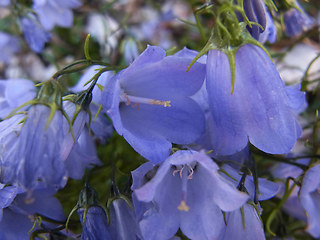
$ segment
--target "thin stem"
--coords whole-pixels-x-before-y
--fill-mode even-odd
[[[294,184],[290,187],[289,185],[290,179],[287,179],[286,184],[286,190],[284,195],[281,200],[278,204],[272,211],[268,217],[266,223],[266,228],[268,232],[274,236],[276,236],[276,234],[272,231],[270,227],[271,227],[271,223],[274,218],[275,218],[276,214],[281,208],[283,205],[287,200],[290,196],[296,186],[296,185],[295,181]]]

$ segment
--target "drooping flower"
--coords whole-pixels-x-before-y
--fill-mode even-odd
[[[296,8],[293,7],[285,12],[284,15],[285,32],[289,37],[293,37],[297,36],[310,29],[314,26],[315,22],[313,18],[308,15],[301,7],[297,1],[294,1],[295,3]]]
[[[256,208],[249,204],[245,204],[242,208],[242,211],[236,210],[226,215],[226,223],[227,225],[223,234],[219,239],[220,240],[238,239],[255,240],[264,240],[265,236],[262,223],[257,212]]]
[[[0,6],[9,6],[10,4],[10,0],[3,0],[0,2]]]
[[[244,10],[249,21],[256,23],[257,23],[261,26],[255,25],[257,24],[252,24],[251,27],[249,25],[247,28],[251,35],[257,40],[259,40],[259,36],[266,28],[267,22],[267,18],[266,7],[263,0],[244,0],[243,3]]]
[[[44,29],[48,31],[53,29],[55,25],[63,27],[71,27],[73,22],[73,13],[71,9],[74,8],[79,7],[81,4],[80,0],[70,0],[66,1],[62,0],[34,0],[33,6],[33,10],[36,12],[40,22]]]
[[[107,225],[108,227],[108,222],[107,217],[105,211],[102,207],[98,206],[92,206],[88,208],[85,219],[83,220],[84,209],[82,209],[78,210],[79,217],[81,221],[82,227],[82,232],[81,239],[84,240],[112,240],[112,238],[110,234]]]
[[[266,25],[264,30],[259,36],[259,42],[264,43],[267,41],[271,43],[274,43],[277,39],[277,30],[272,18],[269,12],[266,9]]]
[[[306,231],[310,233],[313,237],[318,238],[320,237],[320,195],[319,191],[320,187],[320,165],[318,164],[307,171],[304,176],[300,192],[300,198],[301,204],[307,214],[307,218],[308,224]]]
[[[124,57],[125,60],[127,64],[129,64],[133,62],[135,58],[137,58],[139,54],[138,48],[136,42],[131,38],[129,38],[125,40],[123,49]]]
[[[78,202],[76,206],[77,212],[79,216],[82,225],[82,229],[81,240],[113,240],[113,238],[111,237],[108,225],[108,221],[105,209],[101,207],[98,201],[98,197],[96,192],[91,186],[86,183],[84,187],[80,193]]]
[[[241,209],[237,209],[231,212],[226,213],[226,223],[225,228],[222,234],[219,239],[222,240],[234,239],[263,240],[265,239],[264,229],[259,215],[261,214],[262,210],[259,203],[255,204],[253,200],[255,199],[255,188],[254,181],[252,176],[246,176],[242,183],[243,174],[230,167],[229,165],[224,165],[223,168],[227,172],[229,176],[226,176],[226,178],[233,182],[235,185],[243,191],[245,191],[250,195],[251,201],[243,205]],[[259,188],[257,199],[259,201],[263,201],[269,199],[273,197],[278,193],[280,185],[262,178],[258,178],[258,190]],[[242,185],[240,187],[240,181]],[[233,178],[231,180],[230,176]]]
[[[20,128],[19,135],[15,134],[15,144],[10,146],[10,142],[5,143],[5,148],[0,149],[2,158],[1,165],[3,171],[4,181],[7,183],[15,183],[20,184],[28,188],[34,188],[39,180],[49,185],[56,184],[60,187],[63,187],[67,180],[63,160],[61,159],[62,149],[62,145],[64,138],[64,131],[59,130],[60,126],[66,125],[65,120],[61,113],[57,112],[53,118],[49,126],[46,129],[46,123],[50,113],[50,109],[45,106],[37,105],[28,110],[28,117],[22,127],[20,123]],[[4,128],[7,122],[12,119],[7,119],[0,123],[0,128]],[[0,136],[5,140],[7,136]]]
[[[217,155],[229,155],[239,151],[245,147],[249,142],[264,152],[275,154],[280,154],[289,152],[294,146],[301,133],[301,128],[296,117],[296,108],[305,104],[304,93],[294,89],[287,90],[276,68],[270,59],[264,51],[258,47],[250,44],[245,44],[238,49],[235,56],[235,82],[233,94],[230,94],[231,88],[231,77],[229,61],[227,55],[218,50],[210,50],[208,55],[207,64],[207,71],[206,86],[208,93],[210,111],[212,115],[211,124],[211,146]]]
[[[247,18],[251,23],[247,25],[247,29],[253,38],[263,43],[267,41],[271,43],[275,42],[276,38],[276,29],[271,16],[263,0],[243,0],[243,8]],[[238,13],[238,18],[240,21],[244,21],[243,16]]]
[[[284,204],[282,208],[285,212],[294,217],[305,222],[307,222],[307,220],[305,212],[301,204],[299,195],[300,189],[300,188],[296,186],[292,191],[290,195]],[[301,168],[294,165],[286,164],[287,163],[282,163],[280,164],[275,166],[272,170],[272,174],[276,179],[285,180],[289,178],[292,178],[297,179],[303,174],[303,170]],[[277,197],[282,198],[285,192],[286,187],[284,183],[280,182],[281,187]],[[295,162],[298,163],[307,166],[309,162],[309,159],[300,159]],[[293,182],[290,182],[290,187],[292,187]]]
[[[52,189],[37,189],[32,192],[25,192],[20,188],[12,186],[3,187],[3,185],[0,190],[0,202],[6,204],[1,204],[0,208],[3,213],[2,220],[0,217],[0,236],[2,240],[7,240],[16,239],[27,240],[31,237],[29,232],[32,228],[36,219],[33,215],[38,214],[63,223],[65,219],[62,207],[57,199],[52,196],[56,191]],[[47,223],[42,219],[42,226],[48,229],[57,227],[56,225]],[[39,225],[35,224],[35,230],[39,229]]]
[[[89,165],[100,165],[101,163],[98,157],[96,147],[94,143],[93,138],[89,135],[89,131],[87,128],[83,128],[83,129],[76,143],[73,147],[70,153],[65,161],[65,166],[67,170],[68,174],[68,176],[74,179],[81,179],[86,169],[87,168],[91,166]],[[76,168],[75,166],[76,163]]]
[[[10,63],[8,62],[10,61],[12,56],[20,50],[20,48],[18,38],[16,38],[16,37],[4,32],[0,32],[0,51],[1,49],[0,62]]]
[[[2,172],[2,181],[5,183],[21,185],[24,189],[34,189],[40,182],[47,186],[52,186],[63,187],[67,181],[68,173],[66,169],[65,161],[69,155],[84,126],[86,118],[86,112],[80,111],[72,126],[72,134],[70,131],[70,126],[66,117],[72,119],[75,113],[76,107],[74,103],[66,102],[62,106],[60,94],[54,83],[46,82],[39,93],[37,99],[33,100],[35,105],[31,105],[27,111],[13,116],[0,122],[0,142],[1,146],[0,151],[0,164]],[[56,111],[52,112],[52,108],[47,105],[53,106]]]
[[[142,180],[148,178],[147,172],[150,164],[146,167],[142,166],[136,170],[141,173],[145,172],[144,177],[139,177],[135,179],[137,175],[133,172],[134,183],[133,187],[134,193],[134,206],[141,211],[137,215],[142,233],[145,239],[168,239],[173,236],[180,227],[181,231],[188,237],[192,239],[214,239],[218,237],[223,229],[224,223],[222,211],[230,212],[240,208],[248,200],[249,196],[239,191],[228,181],[221,176],[218,172],[218,167],[206,154],[192,151],[178,151],[171,156],[164,162],[160,166],[153,177],[144,184]],[[146,210],[141,214],[143,207]],[[139,171],[141,167],[145,171]],[[145,185],[139,186],[139,183]]]
[[[185,72],[191,60],[187,58],[172,56],[165,57],[165,51],[158,47],[149,46],[128,68],[118,73],[105,84],[102,96],[102,103],[104,111],[109,115],[117,132],[124,137],[131,146],[140,154],[147,159],[156,163],[162,161],[169,155],[171,147],[171,143],[182,144],[187,144],[196,140],[204,130],[204,117],[200,108],[189,96],[193,95],[201,86],[204,80],[205,68],[203,64],[195,63],[189,72]]]
[[[29,46],[34,52],[38,53],[42,51],[46,42],[48,42],[50,38],[50,34],[44,30],[44,28],[40,24],[37,19],[35,15],[34,15],[30,13],[26,16],[21,18],[20,21],[21,29],[25,39],[27,42]]]
[[[7,80],[0,80],[0,118],[4,118],[10,114],[10,112],[11,112],[20,106],[24,103],[32,99],[36,96],[36,89],[33,82],[29,80],[25,79],[9,79]]]
[[[141,240],[143,239],[140,230],[138,223],[136,219],[134,211],[123,198],[117,197],[111,201],[109,208],[110,220],[110,225],[109,227],[111,235],[113,239],[130,239]]]

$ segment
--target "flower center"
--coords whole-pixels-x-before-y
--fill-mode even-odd
[[[133,106],[134,107],[138,106],[140,103],[145,104],[157,105],[161,105],[165,107],[170,107],[171,105],[170,106],[171,101],[164,101],[147,98],[134,96],[129,95],[125,93],[121,94],[120,95],[120,102],[126,102],[124,103],[128,106],[134,103]]]
[[[191,180],[194,173],[194,171],[193,167],[187,164],[188,165],[179,166],[175,166],[178,168],[172,172],[175,177],[176,172],[177,174],[178,172],[182,182],[182,192],[180,205],[176,208],[181,211],[185,211],[188,212],[190,208],[187,204],[187,184],[188,180]]]

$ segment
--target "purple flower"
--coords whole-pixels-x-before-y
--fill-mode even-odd
[[[9,207],[12,202],[16,196],[18,191],[17,192],[17,188],[13,186],[10,186],[4,187],[4,184],[0,184],[0,222],[1,222],[3,215],[3,209]]]
[[[127,39],[126,39],[124,43],[124,51],[123,49],[124,54],[124,58],[127,64],[129,64],[133,62],[139,55],[139,53],[137,45],[135,41],[131,38]]]
[[[1,0],[0,5],[1,6],[9,6],[10,4],[10,0]]]
[[[240,208],[248,200],[249,196],[237,190],[230,181],[225,180],[218,172],[219,168],[206,154],[192,151],[178,151],[162,163],[154,176],[150,175],[150,171],[136,179],[136,175],[133,171],[134,184],[133,187],[134,193],[135,207],[140,211],[137,215],[142,233],[145,239],[168,239],[174,235],[179,228],[188,237],[192,239],[214,239],[218,237],[224,227],[224,223],[222,211],[230,212]],[[142,165],[137,171],[143,173],[140,168],[147,172],[150,164],[145,167]],[[151,180],[139,187],[139,183],[142,183],[151,176]],[[146,209],[142,215],[141,210],[146,203]]]
[[[229,155],[239,151],[247,145],[248,141],[256,147],[265,152],[275,154],[280,154],[289,152],[294,146],[301,133],[301,128],[296,117],[296,107],[305,105],[304,93],[294,89],[287,90],[276,68],[271,60],[263,50],[256,46],[250,44],[246,44],[239,48],[236,53],[235,60],[235,82],[233,94],[230,94],[231,90],[231,77],[229,61],[226,54],[218,50],[210,50],[208,55],[207,64],[207,72],[206,87],[208,92],[209,104],[212,117],[210,124],[212,150],[218,155]]]
[[[97,152],[95,144],[92,137],[90,136],[89,135],[89,130],[86,128],[84,128],[81,133],[76,143],[72,149],[70,153],[65,162],[65,165],[68,172],[68,176],[74,179],[81,179],[86,169],[87,168],[91,165],[100,165],[101,163],[97,155]],[[76,165],[78,167],[75,167],[75,163]]]
[[[259,35],[266,29],[267,21],[266,7],[263,0],[244,0],[243,3],[244,10],[249,21],[257,23],[263,27],[257,26],[259,25],[252,24],[251,28],[248,26],[247,28],[251,35],[257,40],[259,40]]]
[[[226,214],[226,221],[227,225],[223,234],[219,239],[220,240],[238,239],[255,240],[264,240],[265,236],[262,223],[259,217],[257,210],[253,206],[249,204],[245,204],[242,208],[242,213],[239,209]]]
[[[298,9],[294,8],[292,8],[284,13],[285,32],[289,37],[293,37],[297,36],[310,29],[314,26],[315,22],[313,18],[309,16],[306,12],[305,13],[296,0],[295,4]]]
[[[271,42],[269,43],[273,43],[276,41],[277,37],[277,30],[272,18],[269,12],[266,9],[266,25],[264,30],[259,36],[259,42],[264,43],[267,41]]]
[[[113,239],[130,239],[141,240],[143,239],[141,234],[140,229],[133,210],[123,198],[119,197],[120,198],[113,199],[110,205],[109,214],[110,212],[110,232]]]
[[[15,37],[3,32],[0,32],[0,51],[1,49],[0,61],[2,61],[8,64],[12,56],[20,50],[20,46],[19,43],[18,38]]]
[[[81,239],[84,240],[112,240],[112,238],[110,234],[107,225],[108,227],[108,222],[107,217],[105,211],[102,207],[98,206],[92,206],[88,208],[85,219],[83,219],[84,211],[84,209],[80,209],[77,211],[83,228],[82,231]]]
[[[28,16],[20,18],[21,29],[25,39],[27,42],[29,46],[34,52],[39,53],[43,50],[45,43],[49,41],[50,37],[50,34],[44,30],[44,29],[40,24],[34,15],[30,13]]]
[[[69,1],[61,0],[34,0],[33,6],[33,10],[36,12],[40,22],[44,29],[48,31],[53,29],[55,25],[63,27],[71,27],[73,22],[73,13],[71,9],[74,8],[79,7],[81,4],[80,0],[67,0]]]
[[[104,109],[111,119],[116,130],[119,134],[124,136],[128,143],[140,154],[147,159],[153,161],[154,163],[162,161],[169,155],[171,147],[171,143],[182,144],[187,144],[196,140],[204,130],[204,118],[203,113],[197,104],[189,97],[199,90],[204,80],[205,68],[203,64],[195,63],[189,72],[185,72],[191,60],[187,58],[172,56],[165,57],[165,51],[158,47],[149,46],[128,68],[120,72],[107,82],[102,93],[102,104]]]
[[[307,220],[305,212],[300,202],[300,199],[299,194],[300,188],[296,187],[295,187],[289,197],[286,201],[283,206],[283,210],[292,216],[296,218],[305,222],[307,222]],[[296,166],[288,164],[282,163],[273,168],[272,173],[274,177],[279,179],[284,180],[290,177],[296,179],[303,174],[303,170],[300,168]],[[285,184],[282,182],[280,182],[281,186],[278,196],[280,198],[282,198],[285,191]],[[306,166],[308,165],[309,159],[299,159],[296,163],[303,164]],[[290,182],[290,187],[292,186],[292,182]]]
[[[74,145],[74,141],[71,135],[67,121],[60,111],[56,111],[49,125],[47,125],[51,110],[47,106],[41,105],[32,105],[27,113],[27,117],[25,120],[23,115],[14,116],[1,122],[0,123],[0,133],[1,131],[0,142],[1,146],[0,151],[1,158],[0,165],[2,169],[3,179],[4,183],[13,183],[21,185],[27,189],[33,189],[41,182],[48,186],[52,186],[63,187],[67,180],[68,173],[65,166],[65,161]],[[76,140],[78,138],[85,122],[86,116],[80,113],[73,126],[73,132]],[[71,107],[65,104],[66,112],[73,116]],[[23,120],[23,125],[20,121]]]
[[[36,95],[36,89],[33,82],[29,80],[23,79],[10,79],[6,80],[0,80],[0,118],[5,118],[8,114],[9,116],[10,112],[14,110],[24,103],[28,101],[33,99]]]
[[[63,222],[65,219],[62,207],[57,199],[51,196],[56,192],[54,190],[42,189],[38,189],[32,192],[25,192],[19,188],[11,186],[0,189],[0,202],[6,204],[1,204],[0,207],[3,212],[2,220],[0,218],[0,236],[2,240],[6,240],[17,239],[26,240],[30,237],[28,232],[32,229],[35,219],[33,215],[37,213],[54,220]],[[57,226],[43,222],[42,222],[42,225],[46,228],[53,228]],[[37,224],[35,229],[39,229]]]
[[[240,209],[235,210],[231,212],[226,213],[226,224],[224,232],[221,236],[221,240],[236,239],[247,239],[258,240],[265,239],[264,229],[259,215],[261,214],[262,209],[260,208],[260,204],[255,205],[253,201],[255,197],[255,188],[254,181],[252,176],[246,176],[243,186],[240,187],[249,194],[252,201],[246,204]],[[279,189],[279,185],[275,183],[262,178],[258,178],[259,186],[259,194],[257,199],[261,201],[269,199],[273,197],[278,193]],[[225,176],[226,178],[234,183],[234,186],[238,186],[243,177],[241,173],[232,168],[228,165],[224,165],[223,168],[227,172],[229,176]]]
[[[305,174],[300,192],[300,198],[301,204],[307,214],[308,224],[307,231],[315,238],[320,238],[320,195],[319,191],[320,187],[320,165],[316,165],[308,170]]]

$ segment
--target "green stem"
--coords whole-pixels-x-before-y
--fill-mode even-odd
[[[296,185],[295,181],[294,184],[290,187],[289,185],[290,179],[287,179],[286,184],[286,190],[284,195],[281,200],[278,204],[272,211],[268,217],[266,223],[266,228],[269,233],[274,236],[276,236],[276,234],[272,231],[270,227],[271,227],[271,223],[272,221],[275,217],[277,213],[281,208],[283,205],[287,200],[293,191]]]

